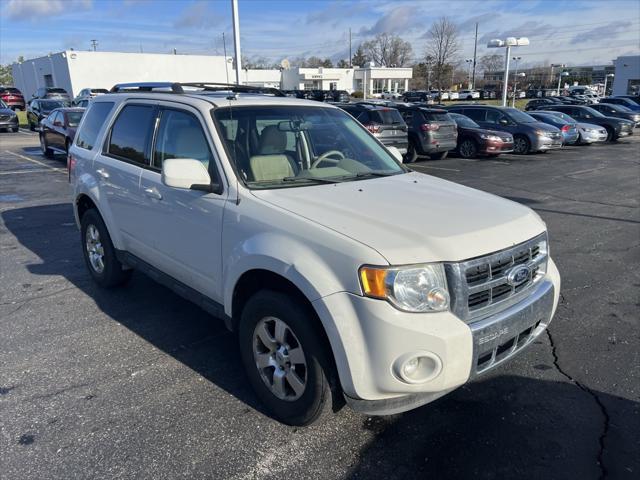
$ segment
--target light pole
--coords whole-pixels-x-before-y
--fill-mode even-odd
[[[525,37],[517,38],[513,37],[509,37],[504,40],[496,39],[491,40],[487,45],[488,48],[499,48],[506,47],[503,90],[502,101],[502,106],[507,106],[507,94],[508,84],[509,64],[511,52],[511,47],[520,46],[525,46],[529,45],[529,39]]]
[[[615,75],[612,73],[608,74],[606,74],[605,77],[603,93],[604,96],[607,96],[607,82],[608,78],[613,78]]]
[[[568,73],[570,72],[563,71],[559,72],[557,90],[556,94],[559,96],[560,92],[561,81],[562,77],[567,77],[571,74]]]
[[[514,80],[514,93],[512,103],[512,107],[516,108],[515,107],[515,100],[517,93],[517,87],[518,77],[522,78],[526,77],[526,74],[523,72],[520,73],[515,75]]]
[[[554,71],[554,67],[565,68],[566,65],[564,64],[551,64],[551,81],[553,81]],[[559,89],[558,92],[558,96],[559,94]]]
[[[471,72],[471,68],[473,63],[473,59],[466,59],[465,62],[467,63],[468,67],[468,87],[470,91],[473,87],[472,88]]]
[[[431,78],[431,69],[433,62],[433,57],[428,55],[426,58],[427,78],[427,83],[426,90],[429,91],[431,90],[431,84],[430,86]]]
[[[515,64],[514,85],[514,92],[512,102],[512,107],[515,107],[515,93],[516,95],[515,85],[517,84],[518,70],[518,62],[523,58],[520,56],[516,56],[512,57],[512,61],[513,60]]]

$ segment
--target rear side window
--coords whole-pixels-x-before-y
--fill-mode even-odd
[[[176,110],[164,110],[162,113],[154,151],[153,166],[160,169],[164,160],[177,158],[184,159],[195,159],[200,161],[208,168],[213,161],[206,137],[200,123],[196,117],[190,113]]]
[[[358,113],[354,111],[353,115],[360,123],[364,124],[368,124],[372,122],[369,112],[365,110]]]
[[[146,146],[147,146],[152,123],[154,116],[154,107],[145,105],[127,105],[121,111],[112,127],[108,149],[109,154],[135,163],[146,164],[148,159]]]
[[[481,109],[465,109],[462,113],[466,116],[477,122],[484,122],[486,117],[486,113],[485,110]]]
[[[97,136],[105,120],[112,109],[114,104],[113,102],[97,102],[92,105],[86,113],[86,117],[81,128],[76,135],[76,145],[79,147],[90,150],[92,149],[96,142]]]

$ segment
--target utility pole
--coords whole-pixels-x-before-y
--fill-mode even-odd
[[[232,0],[232,10],[233,22],[234,42],[235,55],[236,79],[236,84],[239,85],[241,84],[240,79],[240,71],[242,67],[241,62],[240,33],[239,28],[239,24],[238,5],[237,0]]]
[[[475,87],[476,62],[477,56],[477,44],[478,28],[478,24],[476,21],[475,30],[475,40],[474,47],[473,64],[472,77],[470,89],[473,90]]]
[[[352,68],[352,39],[351,28],[349,28],[349,68]]]
[[[96,51],[97,49],[97,43],[98,43],[96,39],[92,39],[91,42],[93,51]]]

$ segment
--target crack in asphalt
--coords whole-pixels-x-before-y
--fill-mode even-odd
[[[577,387],[592,397],[599,408],[603,416],[603,428],[598,440],[599,442],[599,450],[597,456],[597,460],[600,471],[599,479],[607,479],[608,471],[604,463],[605,438],[607,437],[610,424],[610,417],[605,406],[597,395],[589,388],[564,371],[560,365],[553,337],[548,327],[546,330],[551,346],[554,365],[557,371]]]

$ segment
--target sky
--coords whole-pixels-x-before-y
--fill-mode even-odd
[[[329,57],[334,61],[348,57],[349,48],[348,33],[351,27],[353,51],[362,42],[382,32],[398,35],[411,43],[416,62],[425,56],[426,33],[433,21],[445,15],[459,26],[460,59],[471,58],[473,54],[475,22],[479,23],[478,56],[502,51],[486,48],[487,40],[512,36],[529,38],[531,45],[518,48],[517,55],[522,57],[522,67],[548,63],[564,63],[568,65],[610,64],[618,55],[640,54],[640,0],[485,0],[481,1],[463,0],[350,0],[340,1],[284,0],[238,0],[242,53],[250,58],[265,57],[274,63],[301,56]],[[28,59],[67,49],[88,50],[94,38],[100,51],[171,53],[174,48],[181,54],[223,54],[222,34],[225,32],[227,52],[232,55],[231,0],[0,0],[0,64],[12,63],[21,55]]]

